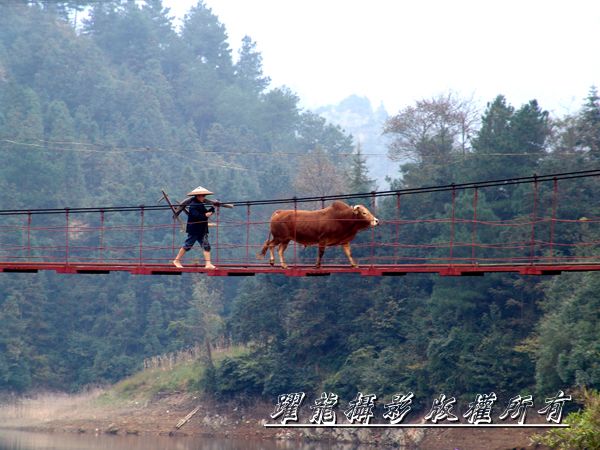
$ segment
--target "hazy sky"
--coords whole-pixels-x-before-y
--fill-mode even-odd
[[[310,108],[335,103],[352,94],[366,96],[377,106],[382,100],[388,112],[393,113],[421,98],[452,90],[466,96],[473,96],[483,104],[502,92],[515,107],[535,97],[544,108],[560,115],[579,108],[591,85],[600,86],[600,1],[594,0],[472,0],[204,0],[226,27],[235,56],[243,35],[250,35],[263,57],[264,73],[271,77],[273,86],[287,85],[300,96],[302,107]],[[175,15],[182,16],[197,0],[163,0]]]

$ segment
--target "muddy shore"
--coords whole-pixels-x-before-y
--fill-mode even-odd
[[[342,428],[332,429],[293,429],[265,428],[264,424],[272,421],[269,417],[274,405],[267,403],[250,403],[243,405],[204,400],[187,393],[175,393],[160,395],[146,401],[132,400],[114,402],[103,400],[101,395],[97,392],[78,396],[46,396],[0,407],[0,427],[33,431],[100,434],[137,435],[202,436],[257,440],[267,439],[306,440],[323,440],[371,445],[386,448],[445,450],[449,448],[462,450],[486,448],[492,450],[545,448],[532,445],[530,436],[541,431],[533,429],[474,429],[470,428],[456,429],[399,429],[385,428],[363,429]],[[175,426],[198,406],[198,410],[180,429]]]

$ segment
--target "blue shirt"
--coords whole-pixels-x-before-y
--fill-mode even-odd
[[[215,211],[214,207],[210,206],[207,208],[203,203],[199,202],[194,198],[189,205],[189,214],[186,229],[186,233],[201,236],[208,234],[208,219],[206,215],[209,212],[213,212]]]

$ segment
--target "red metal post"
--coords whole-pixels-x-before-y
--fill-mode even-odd
[[[475,264],[475,246],[477,227],[477,213],[478,193],[478,189],[476,188],[474,189],[473,206],[473,210],[472,233],[472,240],[471,245],[472,249],[471,256],[472,264]]]
[[[217,206],[215,209],[216,209],[216,232],[215,253],[215,264],[218,265],[219,263],[219,231],[220,225],[219,227],[220,219],[220,207]]]
[[[295,195],[293,199],[294,203],[294,266],[297,266],[297,244],[296,240],[297,234],[297,198]]]
[[[538,185],[537,176],[538,175],[534,174],[534,181],[533,204],[531,222],[531,230],[530,253],[530,263],[532,266],[534,262],[535,250],[535,223],[537,219],[537,214],[538,192]]]
[[[28,261],[30,261],[31,257],[31,239],[30,241],[31,228],[32,216],[30,211],[28,211],[27,230],[27,251]]]
[[[68,265],[69,259],[69,208],[65,208],[66,225],[65,230],[65,261]]]
[[[247,213],[246,234],[246,265],[248,266],[250,263],[249,250],[250,246],[249,242],[250,232],[250,226],[251,210],[250,203],[247,203]]]
[[[172,258],[175,258],[176,254],[176,249],[175,245],[176,237],[176,231],[178,223],[178,222],[176,217],[172,217],[172,223],[173,221],[172,228]]]
[[[451,221],[451,230],[449,255],[450,259],[450,263],[452,263],[453,257],[454,236],[455,234],[455,207],[456,193],[454,185],[452,185],[452,198]]]
[[[553,249],[554,245],[554,239],[556,216],[557,211],[558,189],[558,182],[556,177],[554,177],[553,182],[553,187],[552,210],[552,215],[550,225],[550,257],[553,261],[554,257],[554,253]]]
[[[396,236],[394,248],[394,258],[395,264],[398,264],[398,258],[399,236],[399,224],[400,218],[401,194],[398,193],[396,196]]]
[[[144,207],[140,205],[140,209],[141,223],[140,230],[139,251],[139,263],[140,267],[142,265],[143,255],[143,242],[144,222]]]
[[[375,257],[374,253],[375,245],[375,227],[371,227],[371,243],[370,262],[371,266],[373,266],[375,262]],[[374,216],[376,213],[376,202],[375,191],[371,191],[371,212]]]
[[[104,210],[100,210],[100,237],[99,235],[100,244],[99,251],[100,249],[100,261],[102,262],[104,259],[104,240],[105,218],[105,214]]]

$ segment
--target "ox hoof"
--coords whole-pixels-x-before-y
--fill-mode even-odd
[[[280,266],[284,269],[288,269],[288,265],[287,264],[283,264]]]
[[[359,268],[359,265],[357,264],[351,264],[351,267],[354,268]]]
[[[269,260],[269,264],[272,266],[274,266],[274,260]]]

